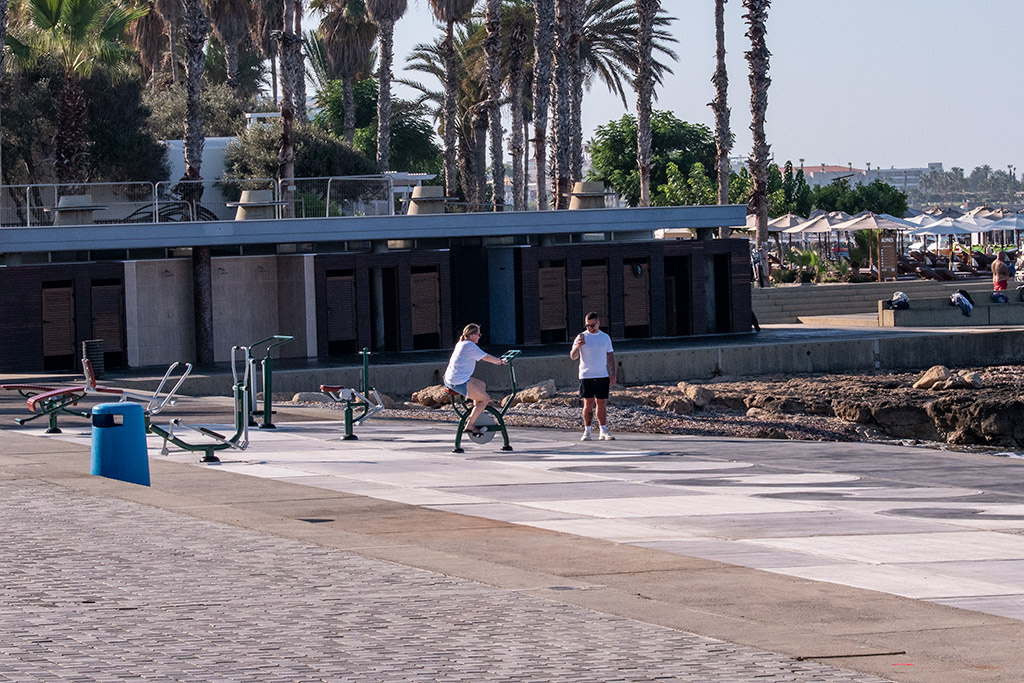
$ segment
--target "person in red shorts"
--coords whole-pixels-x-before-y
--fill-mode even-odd
[[[993,291],[1006,291],[1010,275],[1006,260],[1005,251],[998,252],[996,260],[992,262],[991,268],[993,277]]]

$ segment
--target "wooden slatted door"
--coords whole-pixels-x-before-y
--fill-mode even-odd
[[[43,357],[75,356],[74,292],[72,286],[63,286],[47,287],[42,288],[42,317]]]
[[[439,334],[441,329],[440,292],[440,276],[437,270],[411,273],[411,280],[412,332],[413,336]]]
[[[650,325],[649,275],[646,263],[630,263],[623,266],[624,324],[627,328]]]
[[[539,281],[539,292],[540,328],[541,332],[559,330],[564,332],[567,325],[567,305],[566,270],[564,266],[557,267],[543,267],[538,269]]]
[[[603,322],[608,318],[608,270],[606,265],[593,265],[591,266],[582,266],[581,273],[582,299],[582,308],[584,316],[590,312],[596,312]]]
[[[92,330],[93,338],[103,340],[103,349],[105,353],[116,353],[124,351],[124,325],[122,299],[122,286],[118,284],[101,285],[93,284],[91,288]]]
[[[328,275],[326,279],[327,313],[327,328],[328,342],[347,341],[355,341],[357,337],[357,329],[355,283],[354,273],[342,275]]]

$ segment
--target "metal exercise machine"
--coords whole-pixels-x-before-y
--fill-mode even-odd
[[[476,443],[482,445],[490,442],[499,430],[502,435],[504,443],[500,450],[505,451],[512,451],[506,426],[503,417],[511,406],[517,392],[516,378],[513,360],[521,354],[521,350],[508,350],[500,358],[507,361],[511,382],[511,392],[499,409],[489,403],[477,423],[478,433],[469,432],[470,439]],[[466,430],[466,424],[472,410],[465,397],[449,388],[448,392],[452,397],[452,405],[460,419],[457,428],[453,453],[464,453],[461,446],[462,438]]]
[[[235,434],[227,436],[205,427],[186,424],[179,418],[172,419],[166,428],[151,423],[147,423],[147,431],[164,439],[161,455],[168,455],[168,441],[187,451],[197,452],[201,451],[205,454],[199,462],[221,462],[214,452],[231,448],[242,450],[248,447],[249,405],[249,384],[251,379],[248,347],[234,346],[231,354],[235,423]],[[177,427],[192,430],[214,440],[214,443],[195,444],[187,442],[174,434]]]
[[[247,375],[249,379],[246,390],[249,403],[249,426],[257,426],[261,429],[275,429],[276,425],[272,424],[272,391],[273,359],[270,351],[275,347],[292,341],[295,337],[284,335],[275,335],[242,347],[234,347],[245,349],[247,368]],[[253,358],[252,350],[257,347],[268,342],[272,342],[266,348],[264,358],[260,362],[262,366],[262,378],[263,406],[261,410],[258,406],[256,383],[255,378],[257,374],[256,369],[257,360]],[[258,415],[263,417],[262,423],[257,423],[253,417]]]
[[[335,403],[344,403],[345,436],[341,440],[357,440],[358,438],[353,432],[353,426],[372,416],[384,408],[378,393],[369,383],[369,357],[371,353],[368,348],[364,348],[361,352],[363,363],[362,383],[359,391],[339,385],[320,385],[320,391],[328,395]],[[371,393],[373,397],[373,403],[367,398]]]
[[[187,363],[182,374],[167,395],[161,397],[161,392],[180,363],[176,362],[169,366],[153,395],[128,389],[99,385],[90,360],[83,357],[82,363],[85,382],[81,385],[59,387],[24,384],[10,384],[0,385],[0,389],[17,391],[23,397],[32,416],[25,418],[15,418],[15,423],[22,425],[45,416],[48,420],[47,434],[61,433],[57,420],[59,413],[65,413],[88,419],[92,418],[90,410],[74,408],[86,396],[102,397],[111,400],[116,399],[120,402],[130,400],[144,403],[144,410],[147,415],[156,415],[166,407],[176,403],[174,396],[192,370],[192,365]]]

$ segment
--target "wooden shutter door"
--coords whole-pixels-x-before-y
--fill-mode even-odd
[[[541,331],[552,330],[565,330],[567,323],[566,280],[565,274],[566,270],[563,265],[562,267],[555,267],[539,268],[539,289],[540,327]]]
[[[75,355],[74,298],[72,287],[49,287],[42,290],[43,338],[43,356],[56,356]]]
[[[440,334],[440,280],[438,271],[433,271],[411,274],[412,333],[414,336],[424,334]]]
[[[124,352],[124,327],[122,311],[122,286],[118,285],[93,285],[91,289],[93,339],[103,339],[103,352]]]
[[[608,316],[608,268],[602,264],[593,266],[583,266],[581,275],[582,295],[582,307],[584,315],[590,312],[596,312],[602,320],[606,320]]]
[[[327,310],[327,323],[328,341],[339,341],[356,340],[357,334],[355,308],[355,284],[354,275],[345,275],[341,276],[330,276],[326,278]]]
[[[648,325],[650,320],[649,291],[649,276],[646,264],[641,264],[641,274],[637,276],[634,264],[626,264],[623,269],[624,323],[626,327],[641,326]]]

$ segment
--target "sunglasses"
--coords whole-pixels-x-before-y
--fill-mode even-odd
[[[595,321],[593,322],[587,322],[585,326],[588,328],[597,327],[599,322]]]

